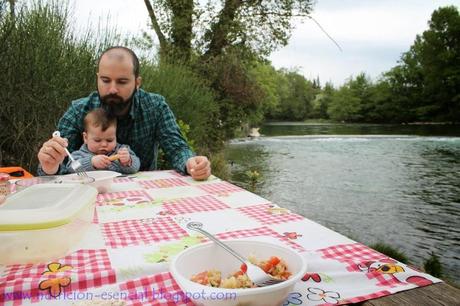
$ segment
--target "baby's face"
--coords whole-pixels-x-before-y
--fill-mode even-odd
[[[88,128],[87,132],[83,133],[84,139],[85,144],[87,144],[89,151],[95,154],[101,154],[105,155],[113,151],[116,145],[116,126],[112,125],[104,131],[101,130],[101,127],[97,127],[91,126]]]

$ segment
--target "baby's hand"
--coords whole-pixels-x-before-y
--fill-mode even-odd
[[[111,162],[109,158],[105,155],[95,155],[91,160],[92,164],[95,169],[107,169]]]
[[[125,167],[131,165],[131,157],[129,152],[127,148],[125,147],[123,147],[119,149],[117,153],[119,158],[120,164]]]

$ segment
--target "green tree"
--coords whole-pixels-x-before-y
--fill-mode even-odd
[[[429,30],[425,31],[421,37],[415,43],[414,48],[418,57],[418,62],[422,66],[424,79],[424,94],[428,114],[440,119],[458,120],[460,117],[460,15],[458,9],[453,6],[437,9],[432,15],[429,25]]]
[[[278,115],[278,119],[295,120],[303,120],[311,116],[312,112],[312,102],[315,96],[316,92],[311,81],[306,80],[304,76],[295,71],[280,70],[280,73],[284,74],[285,83],[281,83],[282,88],[280,88],[280,111]]]
[[[330,104],[331,104],[333,93],[334,95],[335,90],[332,84],[328,82],[324,87],[324,89],[317,94],[312,102],[312,117],[315,118],[325,119],[329,119],[328,109]]]
[[[291,34],[293,17],[307,17],[312,8],[313,0],[224,0],[218,1],[170,0],[144,0],[154,32],[160,43],[160,62],[182,63],[188,65],[205,78],[214,92],[218,107],[218,115],[213,118],[216,129],[216,144],[234,136],[239,127],[249,122],[257,122],[262,121],[264,100],[268,92],[257,81],[255,74],[251,72],[254,61],[265,57],[278,47],[286,45]]]
[[[447,6],[434,11],[429,22],[429,29],[417,36],[409,51],[403,54],[399,64],[385,75],[386,80],[392,87],[394,94],[394,104],[401,108],[406,107],[406,117],[410,120],[446,120],[457,121],[460,116],[460,15],[458,9],[453,6]]]
[[[232,50],[228,50],[226,56],[218,56],[203,64],[198,67],[200,74],[207,79],[210,86],[216,93],[216,99],[219,109],[219,115],[215,124],[221,134],[221,140],[223,141],[234,136],[236,129],[245,123],[252,121],[259,121],[258,114],[263,100],[264,94],[254,75],[250,73],[250,65],[240,58],[241,53],[236,49]]]
[[[417,116],[415,111],[417,104],[421,99],[422,77],[419,69],[416,69],[411,60],[413,70],[407,65],[399,65],[393,68],[388,72],[384,73],[381,84],[386,83],[391,93],[388,104],[393,108],[396,114],[394,118],[396,122],[408,122],[416,120]],[[417,73],[412,73],[413,71],[417,71]]]
[[[287,44],[293,26],[291,24],[293,17],[303,17],[308,16],[312,9],[313,0],[252,0],[248,1],[242,0],[201,1],[187,0],[144,0],[150,19],[152,27],[160,43],[160,50],[163,55],[168,54],[175,58],[185,62],[189,61],[194,52],[205,59],[221,55],[231,46],[238,46],[262,55],[268,55],[272,51],[279,47]]]
[[[256,81],[259,85],[263,93],[263,101],[261,106],[261,110],[264,116],[264,117],[273,118],[279,110],[280,100],[280,94],[278,89],[278,85],[280,81],[280,77],[278,73],[273,66],[268,63],[256,61],[250,72],[254,77]]]
[[[374,105],[371,99],[371,93],[372,83],[368,77],[363,73],[361,73],[355,78],[351,78],[332,95],[331,102],[328,109],[328,113],[331,119],[342,121],[358,122],[367,121],[366,115],[373,109]]]
[[[389,83],[384,81],[380,81],[370,88],[370,99],[372,106],[365,115],[366,115],[366,121],[371,122],[400,122],[401,118],[401,114],[400,109],[397,105],[393,104],[392,95],[392,91]]]

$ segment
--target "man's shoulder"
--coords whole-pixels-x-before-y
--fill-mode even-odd
[[[146,90],[139,89],[139,100],[142,106],[153,107],[151,106],[156,107],[162,105],[167,105],[165,98],[161,95],[156,93],[150,92],[144,91]]]
[[[100,103],[98,95],[96,91],[89,94],[91,95],[74,100],[71,102],[71,106],[75,108],[85,108],[89,107],[90,108],[94,108],[100,106]]]

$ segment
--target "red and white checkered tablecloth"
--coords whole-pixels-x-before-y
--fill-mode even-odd
[[[227,182],[215,182],[217,183],[212,183],[200,185],[197,187],[211,194],[220,195],[227,195],[233,192],[236,192],[244,190],[243,189]]]
[[[55,305],[91,305],[109,296],[125,305],[193,305],[171,276],[164,262],[190,243],[203,243],[206,239],[196,241],[185,229],[185,222],[199,220],[206,227],[215,228],[214,233],[221,239],[247,238],[266,239],[286,245],[306,256],[308,264],[308,272],[289,295],[284,305],[325,305],[355,303],[392,294],[396,292],[430,284],[439,280],[396,261],[270,202],[253,204],[256,196],[241,188],[217,178],[202,182],[196,182],[174,171],[140,172],[133,176],[114,179],[113,190],[97,196],[94,213],[93,224],[79,244],[66,256],[38,264],[0,266],[0,305],[39,305],[51,303]],[[162,254],[160,260],[154,256],[158,246],[176,251]],[[223,232],[216,229],[227,228]]]
[[[205,196],[191,197],[187,197],[178,199],[170,200],[166,200],[163,205],[164,209],[173,215],[177,215],[197,212],[210,211],[229,209],[230,207],[224,203],[214,197],[210,195]]]
[[[260,204],[262,205],[257,205],[245,207],[238,208],[236,209],[246,215],[257,220],[262,224],[271,224],[284,223],[294,221],[299,221],[305,218],[301,216],[283,209],[278,209],[272,205],[268,204]]]
[[[159,217],[137,220],[127,220],[116,222],[105,223],[101,225],[101,231],[103,235],[107,246],[114,248],[127,247],[125,246],[144,244],[146,245],[162,241],[178,240],[188,235],[186,231],[179,226],[169,217]]]
[[[121,292],[125,292],[128,297],[128,301],[127,305],[133,305],[137,306],[148,305],[194,305],[191,300],[184,294],[169,272],[164,272],[153,275],[127,281],[120,284],[119,288]]]
[[[274,238],[286,244],[292,248],[300,252],[306,251],[301,245],[300,245],[292,241],[286,237],[271,229],[267,227],[259,227],[261,228],[246,229],[244,230],[230,231],[216,234],[217,237],[223,240],[230,239],[246,238],[251,237],[256,237],[261,236]]]
[[[180,186],[187,186],[191,185],[184,180],[185,179],[179,178],[170,178],[168,179],[144,180],[140,181],[139,180],[139,184],[148,189],[153,188],[168,188]]]

